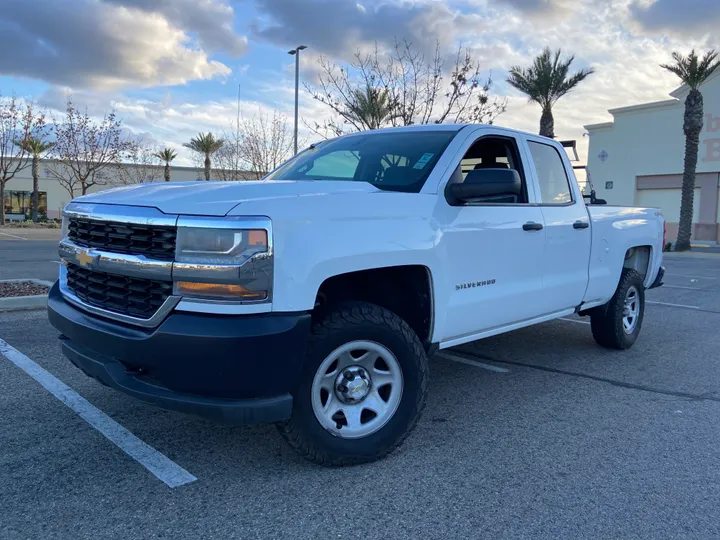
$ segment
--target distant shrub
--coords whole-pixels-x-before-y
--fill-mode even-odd
[[[35,223],[29,220],[25,221],[13,222],[6,223],[5,228],[27,228],[50,229],[57,229],[61,227],[61,224],[57,221],[53,220]]]

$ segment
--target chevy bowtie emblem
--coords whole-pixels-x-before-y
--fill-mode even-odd
[[[84,268],[88,268],[92,266],[97,259],[99,259],[99,255],[92,255],[90,249],[79,251],[76,255],[76,260],[79,265]]]

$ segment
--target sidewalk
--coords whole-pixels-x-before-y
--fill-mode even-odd
[[[711,253],[720,254],[720,246],[716,243],[691,243],[692,251],[699,253]]]
[[[689,252],[663,252],[663,259],[697,259],[720,260],[720,249],[709,251],[693,248],[693,250]]]

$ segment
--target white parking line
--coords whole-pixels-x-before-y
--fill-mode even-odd
[[[27,240],[27,238],[7,233],[0,232],[0,235],[11,237],[16,239]]]
[[[700,279],[713,280],[717,280],[718,278],[717,277],[695,276],[691,276],[679,274],[671,273],[665,273],[666,276],[670,276],[681,277],[691,279]]]
[[[580,324],[588,325],[592,324],[589,321],[585,321],[581,320],[566,318],[561,318],[558,320]]]
[[[136,437],[130,432],[91,404],[80,395],[19,351],[0,339],[0,353],[34,379],[49,392],[68,407],[89,424],[172,489],[192,482],[198,479],[161,453]]]
[[[688,287],[671,285],[663,284],[663,288],[679,289],[686,290],[703,291],[705,290],[698,287]]]
[[[701,307],[695,306],[684,305],[680,304],[668,303],[652,301],[646,301],[647,304],[660,305],[664,306],[682,308],[695,310],[699,310],[700,308]]]
[[[476,367],[490,371],[500,373],[505,373],[509,372],[509,370],[492,365],[478,362],[461,357],[442,352],[435,355],[442,358],[447,360],[456,362]]]

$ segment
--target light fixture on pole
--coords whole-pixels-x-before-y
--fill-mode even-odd
[[[299,70],[300,52],[308,47],[304,45],[300,45],[295,49],[288,51],[288,54],[295,56],[296,63],[295,68],[295,100],[294,123],[294,154],[298,154],[298,109],[299,87]]]

